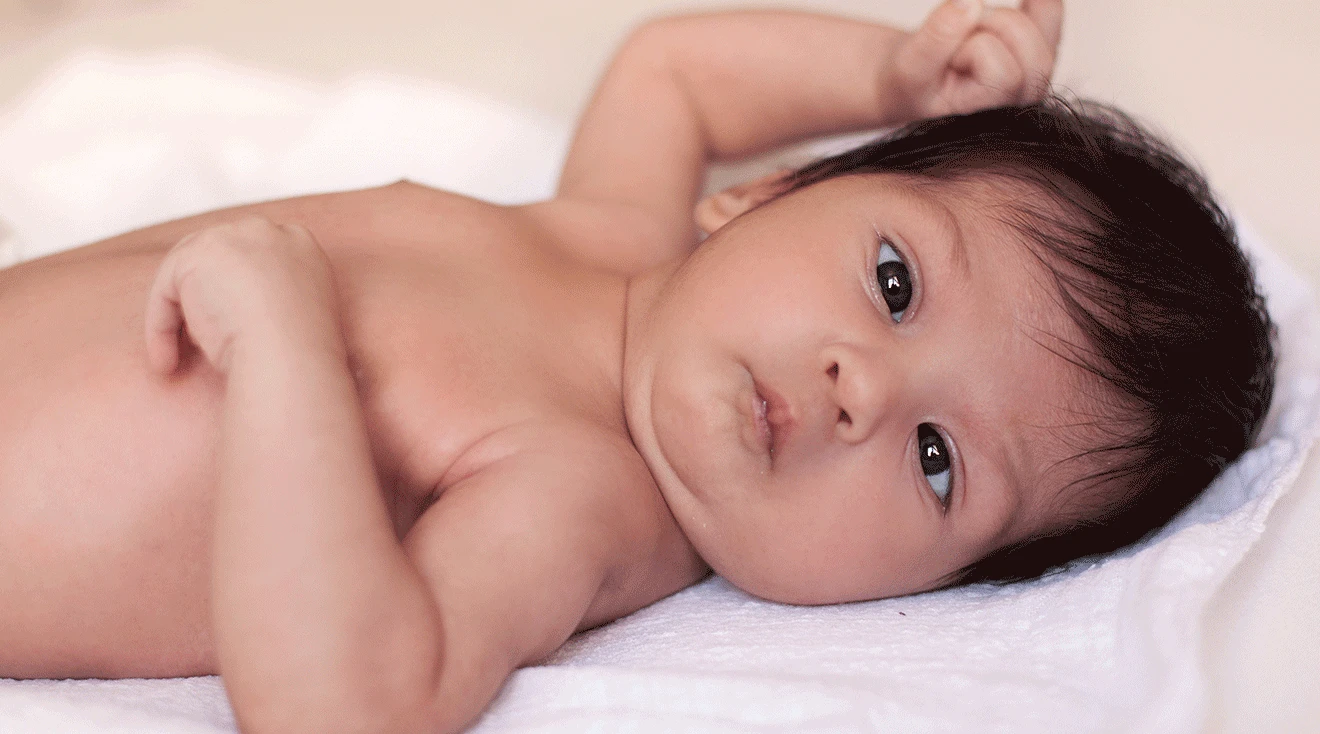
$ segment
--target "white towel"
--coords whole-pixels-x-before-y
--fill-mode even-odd
[[[531,731],[1123,731],[1199,731],[1207,707],[1201,661],[1202,614],[1208,600],[1260,534],[1270,508],[1291,483],[1320,428],[1320,319],[1305,281],[1242,229],[1280,329],[1282,360],[1275,407],[1258,446],[1227,470],[1196,503],[1156,536],[1130,549],[1041,580],[1004,587],[973,586],[896,599],[824,608],[798,608],[757,601],[716,578],[569,642],[547,665],[517,671],[477,726],[480,732]],[[403,177],[501,201],[530,200],[550,193],[566,145],[567,127],[433,83],[368,75],[320,88],[194,56],[174,54],[143,59],[96,55],[71,60],[0,122],[0,219],[8,220],[21,256],[31,257],[148,223],[242,201],[380,183]],[[155,681],[0,681],[0,732],[233,732],[235,727],[217,678]]]

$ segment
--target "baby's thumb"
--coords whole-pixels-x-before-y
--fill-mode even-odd
[[[177,285],[174,281],[173,260],[168,256],[157,274],[150,291],[144,314],[146,355],[149,367],[157,373],[167,376],[174,372],[179,362],[179,336],[185,322],[181,310]]]
[[[961,45],[976,29],[983,10],[982,0],[947,0],[933,11],[920,28],[915,31],[902,48],[898,61],[900,69],[910,80],[920,82],[934,82],[941,78]]]

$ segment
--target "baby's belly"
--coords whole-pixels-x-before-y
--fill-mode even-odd
[[[160,676],[213,672],[208,612],[210,520],[220,387],[213,373],[195,364],[180,376],[166,381],[147,372],[141,336],[144,296],[160,259],[157,253],[44,262],[0,272],[0,677]]]

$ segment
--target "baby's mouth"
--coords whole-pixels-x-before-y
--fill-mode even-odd
[[[774,451],[774,432],[769,420],[770,404],[762,390],[761,385],[753,379],[748,371],[750,389],[740,393],[739,412],[747,422],[742,423],[741,438],[747,448],[763,457],[766,469],[773,465]]]
[[[767,418],[768,404],[759,387],[754,385],[753,408],[754,420],[758,436],[768,455],[773,459],[774,451],[774,430]]]
[[[744,364],[743,369],[751,389],[742,393],[740,412],[750,419],[741,437],[749,449],[759,448],[767,463],[766,470],[773,469],[784,449],[784,445],[793,431],[795,423],[791,406],[776,392],[766,384],[758,380],[749,367]]]
[[[753,400],[753,411],[757,432],[767,455],[770,459],[772,468],[778,455],[782,453],[783,444],[792,430],[793,424],[792,412],[789,406],[780,395],[765,385],[753,380],[754,395]]]

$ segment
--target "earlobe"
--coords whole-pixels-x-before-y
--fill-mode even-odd
[[[697,205],[694,214],[695,221],[702,231],[708,235],[716,231],[738,216],[772,199],[782,192],[784,179],[790,172],[786,168],[753,180],[739,184],[715,193],[700,200]]]

